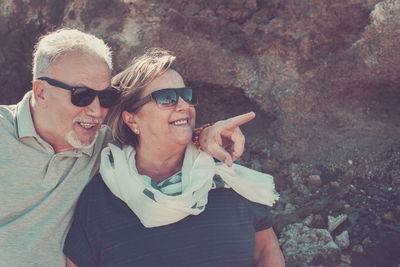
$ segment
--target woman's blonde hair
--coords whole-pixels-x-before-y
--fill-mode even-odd
[[[121,99],[120,104],[111,108],[108,115],[107,124],[111,127],[114,138],[123,144],[130,145],[136,147],[138,143],[138,136],[132,132],[130,128],[124,123],[122,116],[122,112],[129,109],[136,102],[141,99],[144,90],[148,84],[171,68],[176,58],[171,52],[160,48],[151,48],[142,56],[134,58],[130,66],[123,71],[113,77],[111,82],[113,86],[121,90]],[[132,111],[137,112],[138,110]]]

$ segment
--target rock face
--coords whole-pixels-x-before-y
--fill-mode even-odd
[[[146,47],[158,46],[174,51],[178,57],[177,68],[189,85],[199,89],[201,104],[197,109],[198,123],[217,120],[251,110],[257,111],[257,118],[243,128],[247,138],[247,150],[238,163],[273,174],[284,201],[281,206],[290,203],[297,211],[292,214],[284,214],[287,222],[299,221],[311,212],[324,219],[330,214],[349,214],[349,223],[343,227],[354,227],[355,233],[349,231],[352,246],[359,245],[368,235],[379,235],[367,226],[383,219],[390,229],[399,229],[400,207],[395,200],[400,198],[400,40],[400,0],[285,0],[206,0],[202,1],[174,0],[69,0],[49,1],[27,0],[2,0],[0,4],[0,59],[1,75],[0,104],[16,103],[31,86],[31,65],[33,45],[41,34],[62,26],[75,27],[94,34],[106,40],[113,48],[115,73],[127,66],[133,57],[143,52]],[[312,175],[320,176],[318,183],[311,183],[306,180]]]
[[[280,243],[284,252],[286,264],[289,266],[304,266],[317,265],[323,262],[329,262],[333,264],[335,259],[340,252],[338,245],[333,240],[329,232],[325,229],[319,229],[311,228],[300,223],[294,223],[285,227],[282,232],[282,236],[279,240]]]
[[[370,151],[386,151],[399,143],[395,138],[400,134],[400,95],[399,91],[400,55],[399,50],[400,6],[398,0],[300,1],[293,0],[285,1],[226,0],[210,1],[152,1],[106,0],[18,1],[4,0],[0,6],[0,36],[2,43],[0,54],[0,65],[3,71],[0,80],[2,87],[0,95],[1,103],[15,103],[30,87],[31,55],[33,44],[40,34],[61,26],[77,27],[103,38],[114,48],[115,71],[123,69],[133,57],[142,52],[145,47],[160,46],[175,51],[179,58],[179,69],[188,83],[201,90],[201,103],[198,121],[222,118],[254,109],[260,117],[248,127],[249,142],[263,142],[270,150],[271,157],[280,161],[300,161],[343,164],[350,159],[355,160],[362,158],[363,153]]]

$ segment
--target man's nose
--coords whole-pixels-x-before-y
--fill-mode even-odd
[[[86,113],[94,117],[100,117],[102,112],[101,113],[102,108],[100,104],[100,102],[98,96],[96,96],[93,100],[86,108]]]

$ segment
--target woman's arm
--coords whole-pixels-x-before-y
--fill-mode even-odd
[[[67,256],[66,261],[66,267],[77,267],[77,265],[75,265]]]
[[[285,265],[284,258],[279,246],[277,238],[274,232],[272,227],[255,233],[255,246],[254,253],[253,266],[261,267],[284,267]]]

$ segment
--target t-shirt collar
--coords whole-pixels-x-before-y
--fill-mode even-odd
[[[16,113],[16,123],[14,124],[16,128],[15,130],[17,138],[22,139],[20,138],[27,137],[39,137],[39,136],[36,131],[34,126],[30,109],[30,99],[32,95],[32,91],[28,91],[24,96],[22,100],[17,104]]]

